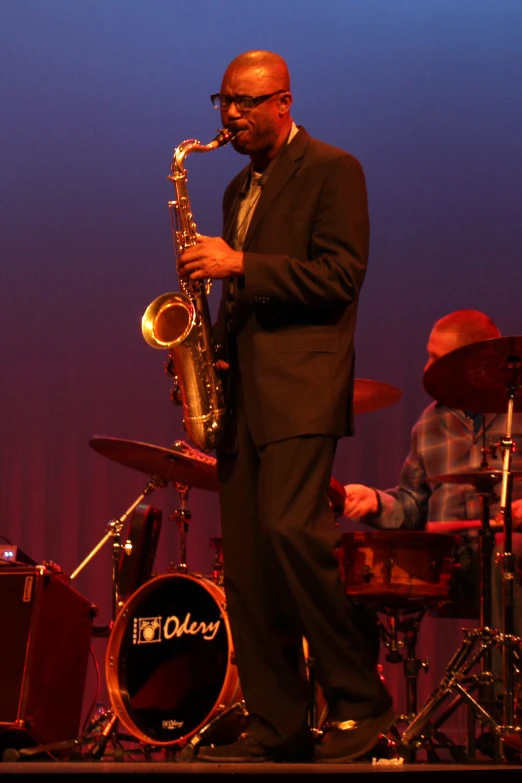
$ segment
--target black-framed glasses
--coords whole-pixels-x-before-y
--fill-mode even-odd
[[[272,93],[256,97],[245,95],[227,95],[219,93],[213,94],[210,97],[212,104],[215,109],[224,110],[228,109],[233,102],[239,111],[249,111],[256,107],[263,102],[276,95],[287,92],[288,91],[282,89]]]

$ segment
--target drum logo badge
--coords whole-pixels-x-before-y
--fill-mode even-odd
[[[157,617],[139,618],[134,618],[133,627],[133,644],[139,644],[161,642],[161,616]]]
[[[170,639],[184,635],[194,635],[201,634],[204,640],[210,641],[215,638],[221,624],[221,620],[207,622],[201,621],[192,621],[189,611],[182,622],[177,616],[173,615],[166,618],[162,627],[162,616],[150,617],[136,617],[133,621],[133,644],[148,644]]]

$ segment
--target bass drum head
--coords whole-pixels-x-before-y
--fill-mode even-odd
[[[143,742],[161,746],[182,744],[208,722],[216,713],[232,704],[239,697],[239,684],[236,666],[231,662],[233,651],[223,588],[205,578],[189,575],[167,574],[155,578],[141,587],[129,598],[116,619],[108,643],[106,661],[106,680],[113,710],[127,730]]]

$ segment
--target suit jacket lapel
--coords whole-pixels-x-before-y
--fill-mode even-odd
[[[306,146],[310,138],[305,129],[301,127],[291,142],[284,147],[274,163],[274,167],[268,178],[251,219],[242,249],[247,250],[249,244],[266,212],[274,200],[286,184],[296,173],[299,169]]]

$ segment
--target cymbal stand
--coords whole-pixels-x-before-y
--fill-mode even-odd
[[[176,521],[180,537],[180,562],[175,566],[171,564],[169,571],[175,571],[181,573],[188,573],[187,562],[187,537],[189,522],[191,519],[191,513],[187,506],[187,502],[190,486],[174,483],[180,498],[180,507],[169,515],[169,519]]]
[[[492,625],[492,564],[495,541],[495,535],[491,527],[491,518],[490,513],[491,501],[495,498],[491,488],[485,481],[484,485],[478,484],[476,488],[481,505],[482,523],[479,536],[480,589],[479,620],[479,628],[491,630]],[[493,706],[494,700],[494,688],[492,670],[492,648],[486,647],[480,661],[481,667],[480,694],[479,699],[481,704]]]
[[[520,369],[522,365],[520,355],[507,358],[506,366],[512,373],[512,379],[508,386],[508,402],[506,420],[506,433],[500,444],[503,455],[502,477],[500,507],[504,523],[504,549],[501,559],[503,604],[502,609],[503,687],[504,695],[503,726],[498,730],[502,734],[510,734],[520,732],[520,728],[514,726],[514,682],[515,646],[518,641],[514,634],[514,591],[515,559],[512,549],[512,514],[511,509],[513,476],[511,470],[512,454],[515,446],[512,434],[512,430],[515,396],[521,385]]]

